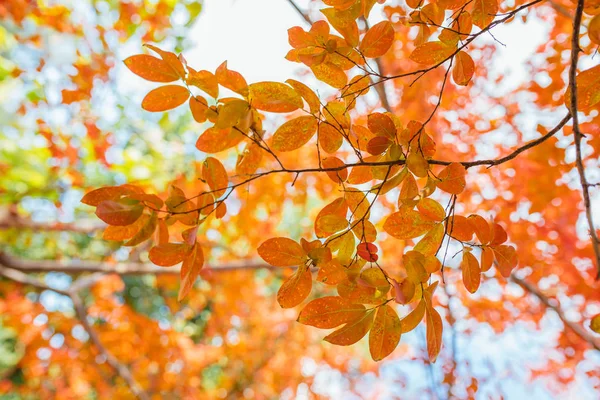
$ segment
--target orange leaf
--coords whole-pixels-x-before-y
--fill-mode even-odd
[[[188,66],[189,73],[185,82],[189,85],[194,86],[202,90],[214,98],[217,98],[219,93],[218,82],[216,76],[210,72],[205,70],[196,71]]]
[[[421,300],[415,309],[414,309],[405,317],[401,321],[402,333],[406,333],[411,331],[416,328],[423,318],[425,314],[426,305],[424,300]]]
[[[343,129],[341,128],[336,129],[334,126],[326,123],[320,123],[318,127],[318,140],[319,144],[323,150],[327,153],[334,153],[340,148],[343,143],[343,138],[338,129]]]
[[[345,167],[345,163],[337,157],[328,157],[322,160],[322,164],[323,168],[327,169],[336,168],[342,168],[342,169],[337,170],[333,171],[328,171],[326,172],[329,178],[334,182],[339,184],[345,182],[348,176],[348,172],[347,168],[343,168],[342,167]]]
[[[101,220],[110,225],[123,226],[130,225],[137,221],[142,214],[144,208],[138,201],[125,199],[117,201],[109,200],[100,202],[96,209],[95,213]]]
[[[319,238],[327,237],[334,232],[329,231],[325,231],[319,226],[318,221],[326,215],[336,215],[342,218],[346,221],[346,216],[348,209],[348,207],[345,199],[340,197],[336,199],[332,202],[325,206],[318,214],[315,220],[314,228],[316,236]]]
[[[171,52],[161,50],[155,46],[147,44],[144,44],[144,46],[158,53],[161,57],[176,74],[181,78],[185,78],[185,71],[183,66],[178,56]]]
[[[209,154],[221,152],[235,146],[242,141],[245,137],[243,134],[234,129],[229,128],[225,129],[209,128],[201,134],[196,143],[196,147],[201,151]]]
[[[319,268],[316,280],[325,284],[330,285],[336,285],[343,281],[347,278],[346,269],[336,258],[330,261],[319,266]]]
[[[188,244],[184,243],[165,243],[152,247],[149,252],[148,256],[151,262],[159,266],[167,267],[175,265],[183,261],[190,249]]]
[[[486,244],[490,242],[492,238],[492,232],[488,223],[484,218],[475,214],[473,214],[468,217],[468,221],[475,233],[481,244]]]
[[[111,200],[117,200],[122,196],[131,194],[136,193],[135,187],[131,185],[124,185],[120,186],[114,186],[104,187],[90,191],[81,199],[81,202],[88,205],[97,207],[102,201]]]
[[[437,252],[440,247],[444,237],[445,233],[444,228],[442,223],[438,223],[415,245],[414,250],[419,252],[424,255],[433,255]]]
[[[318,113],[320,109],[320,101],[318,97],[315,92],[303,83],[293,79],[289,79],[285,82],[293,87],[296,92],[306,101],[312,114]]]
[[[163,60],[146,54],[141,54],[129,57],[124,60],[125,65],[135,74],[149,81],[156,82],[162,82],[166,83],[175,81],[180,78],[178,74]]]
[[[472,78],[474,73],[475,67],[474,63],[470,55],[463,51],[459,51],[455,57],[455,63],[453,68],[452,75],[454,80],[457,85],[466,86]]]
[[[228,69],[226,60],[217,68],[215,75],[219,84],[231,90],[244,96],[248,95],[248,86],[243,76],[238,72]]]
[[[262,160],[263,152],[260,146],[255,143],[249,143],[243,151],[238,156],[236,164],[236,173],[241,176],[246,176],[254,174],[260,165]]]
[[[150,91],[145,97],[142,102],[142,108],[147,111],[154,112],[159,112],[169,110],[178,107],[187,101],[190,95],[188,89],[182,86],[174,85],[166,85]]]
[[[494,19],[498,11],[498,0],[475,0],[473,4],[473,8],[471,13],[472,17],[472,22],[477,26],[482,29],[486,28]]]
[[[430,65],[442,63],[452,55],[457,48],[454,46],[450,46],[440,41],[434,41],[425,43],[417,47],[411,54],[409,58],[414,61],[421,64]]]
[[[303,324],[312,326],[323,329],[331,329],[360,317],[365,313],[365,307],[361,304],[354,304],[343,298],[335,296],[330,296],[316,299],[307,304],[302,310],[299,315],[297,321]]]
[[[380,307],[377,311],[369,336],[369,347],[371,356],[374,361],[378,361],[386,357],[393,352],[399,343],[402,331],[401,326],[401,322],[393,308],[386,304]]]
[[[207,101],[203,97],[199,96],[190,96],[189,102],[190,110],[195,121],[199,123],[205,122],[207,118],[207,111],[209,110]]]
[[[481,272],[485,272],[489,270],[491,267],[493,263],[494,259],[494,255],[493,250],[489,247],[483,247],[482,251],[481,260]]]
[[[471,253],[470,248],[466,248],[463,252],[463,258],[461,264],[462,276],[463,282],[467,290],[471,293],[475,293],[480,286],[481,276],[481,272],[479,264],[475,256]]]
[[[382,56],[389,50],[394,40],[395,33],[391,22],[387,21],[382,21],[371,27],[365,35],[359,47],[360,51],[365,57],[374,58]]]
[[[406,160],[406,165],[411,172],[416,176],[421,178],[428,176],[429,164],[420,152],[410,152]]]
[[[155,231],[156,230],[158,218],[156,213],[152,211],[152,215],[148,218],[146,222],[141,228],[130,240],[123,244],[125,246],[135,246],[151,238]]]
[[[204,256],[202,248],[198,243],[193,245],[191,250],[185,258],[181,267],[180,276],[181,281],[178,296],[178,301],[180,301],[187,296],[202,268],[204,263]]]
[[[396,127],[392,119],[388,115],[381,113],[373,113],[368,115],[368,128],[376,135],[385,137],[393,142],[396,138]]]
[[[411,239],[423,235],[434,227],[435,222],[425,218],[418,212],[407,207],[401,207],[399,211],[392,214],[386,219],[383,227],[386,232],[397,239]]]
[[[143,226],[149,221],[150,217],[148,214],[142,214],[135,222],[129,225],[121,226],[115,226],[111,225],[107,226],[103,234],[103,239],[105,240],[120,241],[127,240],[131,238],[142,229]]]
[[[373,310],[362,312],[362,315],[355,319],[349,322],[341,328],[335,331],[324,338],[324,340],[336,345],[345,346],[351,345],[359,341],[371,328],[373,322],[374,314]]]
[[[202,168],[202,178],[209,186],[214,193],[215,198],[219,198],[226,192],[228,185],[228,175],[222,163],[217,159],[209,156],[204,162]]]
[[[439,172],[437,177],[441,180],[436,184],[440,189],[451,194],[460,194],[464,189],[466,185],[465,174],[466,176],[466,169],[462,164],[458,163],[451,163]]]
[[[438,355],[441,349],[442,339],[443,325],[441,317],[437,311],[432,307],[430,299],[426,304],[426,318],[427,322],[426,337],[427,346],[429,359],[432,363],[436,361]]]
[[[472,239],[474,233],[473,228],[466,217],[457,215],[453,217],[450,217],[447,221],[447,231],[450,236],[460,241],[464,242],[468,241]]]
[[[302,302],[309,295],[312,288],[312,275],[310,269],[305,266],[301,266],[296,272],[283,283],[277,294],[277,300],[282,308],[291,308],[296,306]]]
[[[494,255],[497,263],[497,268],[503,277],[508,278],[513,270],[516,267],[518,260],[515,248],[512,246],[505,245],[501,245],[493,248]]]
[[[270,112],[281,113],[290,112],[303,107],[302,97],[292,88],[282,83],[276,82],[261,82],[249,84],[249,100],[252,106],[257,109]]]
[[[428,219],[438,222],[442,221],[446,215],[445,211],[442,205],[438,202],[432,199],[428,198],[422,198],[417,204],[417,208],[421,215]]]
[[[317,120],[312,116],[301,116],[286,122],[277,129],[274,134],[272,140],[272,149],[283,152],[292,151],[301,147],[311,139],[315,133],[317,128]]]
[[[298,243],[291,239],[283,237],[279,237],[269,239],[262,243],[257,250],[261,258],[269,264],[273,266],[281,266],[281,267],[302,265],[306,260],[306,253]]]

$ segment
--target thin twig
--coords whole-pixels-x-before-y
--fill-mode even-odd
[[[583,135],[580,129],[579,124],[577,106],[577,85],[576,80],[578,57],[581,50],[579,44],[579,36],[584,4],[584,0],[578,0],[575,14],[573,22],[573,31],[571,43],[572,48],[571,53],[571,63],[569,73],[569,86],[571,94],[570,104],[570,108],[573,120],[573,128],[576,153],[576,165],[582,188],[582,193],[587,221],[593,249],[596,257],[596,266],[597,270],[596,279],[600,279],[600,241],[595,230],[589,191],[589,186],[587,181],[581,148],[581,143]]]

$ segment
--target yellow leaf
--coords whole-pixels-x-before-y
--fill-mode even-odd
[[[208,184],[216,199],[220,197],[226,192],[228,185],[228,175],[222,163],[217,158],[209,157],[203,162],[202,169],[202,179]]]
[[[312,114],[317,114],[320,109],[320,101],[318,97],[315,92],[303,83],[292,79],[285,80],[307,103]]]
[[[311,69],[317,79],[337,89],[340,89],[344,87],[348,81],[348,78],[344,70],[337,66],[329,62],[319,63],[321,64],[312,65]]]
[[[282,83],[276,82],[257,82],[249,85],[249,100],[252,106],[257,109],[269,112],[282,113],[291,112],[303,106],[302,97],[292,88]]]
[[[279,127],[275,132],[272,139],[272,149],[283,152],[292,151],[301,147],[309,141],[315,133],[317,128],[317,120],[312,116],[301,116],[288,121]]]

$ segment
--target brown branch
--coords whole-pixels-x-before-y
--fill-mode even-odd
[[[527,292],[538,298],[538,300],[548,308],[553,310],[558,316],[566,327],[573,331],[578,336],[592,346],[596,350],[600,351],[600,341],[595,338],[580,325],[568,319],[559,304],[552,302],[548,297],[544,295],[538,287],[512,274],[510,278],[511,280],[520,286]]]
[[[35,260],[27,260],[14,258],[4,253],[0,252],[0,264],[12,269],[28,273],[36,273],[59,272],[70,274],[89,273],[93,272],[108,273],[115,273],[120,275],[161,274],[179,274],[180,267],[159,267],[149,263],[140,263],[132,262],[116,263],[89,261]],[[208,270],[212,272],[224,272],[242,270],[248,270],[265,268],[268,269],[274,269],[276,268],[264,263],[241,262],[241,263],[224,264],[212,267],[206,265],[203,270]]]
[[[127,384],[134,395],[138,398],[144,400],[149,400],[150,398],[144,391],[126,366],[119,362],[103,345],[98,335],[89,322],[86,308],[77,291],[95,284],[104,274],[97,274],[77,280],[73,284],[68,290],[64,290],[51,287],[41,281],[31,277],[20,271],[12,269],[0,264],[0,275],[6,278],[22,284],[33,286],[39,289],[53,291],[57,293],[68,297],[72,300],[74,308],[78,318],[95,346],[108,363]]]
[[[576,165],[580,180],[581,185],[586,217],[588,224],[593,248],[596,258],[596,264],[597,270],[596,279],[600,279],[600,241],[596,233],[593,221],[593,217],[590,197],[589,192],[589,185],[586,177],[581,148],[581,144],[583,135],[580,129],[579,124],[577,106],[577,85],[576,80],[578,57],[581,50],[579,44],[579,39],[580,29],[583,11],[584,0],[578,0],[575,14],[573,22],[573,31],[571,43],[572,47],[571,54],[571,60],[569,72],[569,88],[571,93],[570,106],[570,110],[573,117],[573,128],[576,153]]]

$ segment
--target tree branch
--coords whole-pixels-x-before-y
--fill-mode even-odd
[[[95,274],[75,281],[68,290],[64,290],[51,287],[41,281],[31,277],[20,271],[12,269],[0,264],[0,275],[8,279],[44,290],[49,290],[68,297],[72,300],[75,312],[83,327],[98,350],[108,363],[127,384],[135,396],[143,400],[149,400],[150,398],[144,391],[126,366],[119,362],[103,345],[97,333],[90,324],[87,318],[87,310],[78,292],[79,291],[96,283],[104,274]]]
[[[576,79],[578,58],[580,50],[579,39],[580,29],[583,11],[584,0],[578,0],[575,14],[573,22],[573,31],[571,43],[572,48],[571,53],[571,61],[569,73],[569,86],[571,94],[570,104],[570,108],[573,119],[573,128],[576,153],[576,165],[580,180],[581,185],[586,217],[588,224],[592,245],[596,258],[596,266],[597,270],[596,279],[600,279],[600,241],[597,235],[594,227],[591,203],[589,192],[589,185],[587,181],[581,148],[581,143],[583,135],[579,126],[577,106],[577,86]]]
[[[37,273],[60,272],[69,274],[90,273],[115,273],[120,275],[161,274],[179,274],[181,268],[177,267],[159,267],[149,263],[138,263],[132,262],[116,263],[89,261],[35,260],[30,260],[18,259],[10,256],[5,253],[0,252],[0,264],[12,269],[28,273]],[[264,263],[242,262],[240,263],[224,264],[211,267],[205,266],[203,270],[207,270],[213,272],[224,272],[240,270],[249,270],[265,268],[268,269],[275,269],[277,268]]]
[[[578,336],[592,346],[596,350],[600,351],[600,341],[595,338],[580,325],[568,319],[559,304],[555,304],[534,285],[512,274],[510,278],[511,280],[520,286],[527,292],[538,298],[538,300],[548,308],[552,309],[558,316],[566,327],[573,331]]]

